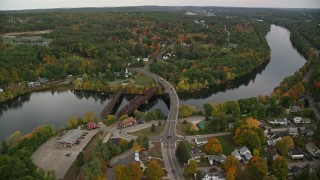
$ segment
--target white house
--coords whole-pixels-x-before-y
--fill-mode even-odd
[[[218,176],[213,173],[206,173],[203,179],[201,180],[226,180],[223,178],[219,178],[219,176]]]
[[[288,124],[288,122],[286,118],[278,118],[273,121],[270,121],[271,124],[275,124],[286,125]]]
[[[207,138],[197,138],[196,140],[195,138],[195,143],[198,145],[203,145],[207,143]]]
[[[302,123],[302,117],[294,117],[293,121],[294,119],[294,123],[299,124],[297,123]]]
[[[304,157],[304,156],[303,152],[299,149],[295,148],[297,149],[293,149],[288,152],[288,156],[292,159],[303,159]]]
[[[294,127],[292,128],[288,128],[288,134],[294,137],[298,136],[299,135],[298,128]]]
[[[4,92],[3,91],[2,87],[1,89],[0,87],[0,93]]]
[[[139,163],[140,159],[139,152],[137,151],[136,150],[134,154],[135,158],[134,156],[135,161],[138,161]]]
[[[149,60],[149,58],[143,58],[144,63],[145,62],[148,62]]]

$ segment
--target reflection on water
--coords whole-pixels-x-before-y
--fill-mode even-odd
[[[57,129],[66,126],[68,118],[72,116],[83,117],[86,112],[92,111],[97,117],[109,101],[111,94],[90,92],[74,91],[47,91],[45,92],[37,92],[20,96],[6,103],[0,104],[0,140],[1,140],[13,133],[16,130],[20,130],[23,134],[29,132],[39,125],[48,124],[53,124]],[[281,27],[272,25],[271,30],[266,37],[272,53],[270,62],[257,69],[253,72],[229,84],[211,87],[208,89],[192,94],[179,94],[180,101],[180,105],[186,104],[195,106],[202,109],[204,103],[212,102],[216,102],[228,100],[233,100],[260,95],[267,95],[271,93],[274,87],[278,86],[281,81],[287,76],[291,75],[303,65],[305,60],[292,46],[289,36],[291,32]],[[169,111],[170,101],[168,96],[155,96],[139,108],[140,111],[148,111],[156,109],[161,109],[166,115]],[[124,95],[116,105],[113,112],[116,113],[133,99],[135,95]]]

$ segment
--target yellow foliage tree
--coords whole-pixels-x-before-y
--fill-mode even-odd
[[[208,154],[221,154],[222,152],[222,147],[218,139],[217,139],[213,137],[211,138],[210,138],[204,146],[204,151]]]

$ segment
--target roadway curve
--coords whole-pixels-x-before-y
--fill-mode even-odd
[[[144,69],[132,68],[130,69],[144,74],[153,78],[160,84],[164,87],[166,92],[169,94],[170,100],[170,109],[168,114],[166,126],[162,134],[163,137],[161,141],[162,141],[162,146],[161,146],[164,164],[167,172],[168,174],[169,179],[174,179],[178,180],[183,179],[183,170],[178,162],[178,161],[175,155],[176,145],[176,143],[179,138],[176,132],[176,126],[178,117],[179,105],[179,99],[177,94],[175,90],[171,84],[167,81],[157,75],[154,74]]]

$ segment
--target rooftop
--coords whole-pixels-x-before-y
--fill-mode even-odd
[[[76,142],[77,139],[82,135],[84,131],[78,129],[75,129],[71,130],[59,140],[59,143],[71,143],[71,144],[75,142]]]

